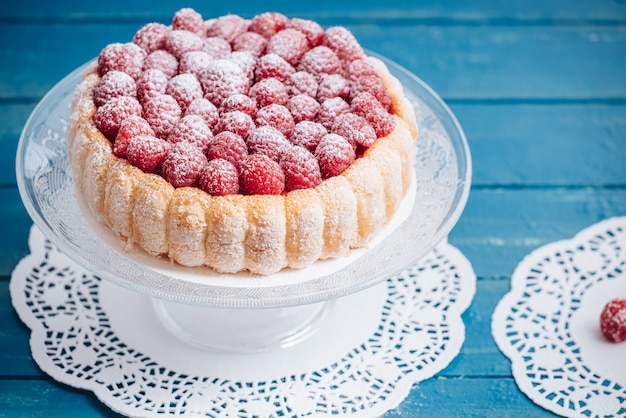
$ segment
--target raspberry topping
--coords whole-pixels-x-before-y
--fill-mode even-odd
[[[113,70],[104,75],[99,82],[94,91],[94,99],[97,106],[101,106],[109,100],[116,97],[125,96],[135,97],[137,94],[137,87],[134,79],[126,73],[119,71]]]
[[[224,159],[217,158],[209,161],[205,170],[202,174],[199,180],[199,185],[203,190],[212,195],[219,196],[231,194],[235,194],[239,192],[239,179],[238,172],[234,165]]]
[[[192,101],[186,109],[185,116],[190,115],[197,115],[202,117],[212,131],[214,130],[219,121],[219,116],[217,108],[208,100],[204,98],[199,98]]]
[[[350,82],[339,74],[322,75],[319,85],[317,96],[319,102],[323,103],[327,99],[338,97],[345,99],[350,95]]]
[[[141,117],[136,115],[132,115],[122,121],[113,145],[113,152],[117,157],[126,158],[127,148],[131,138],[141,135],[147,135],[154,136],[154,132],[148,123]]]
[[[234,63],[225,59],[221,59],[212,62],[204,72],[200,80],[206,98],[219,108],[223,100],[229,96],[235,94],[246,94],[248,91],[248,79],[241,67]]]
[[[257,82],[264,79],[272,77],[284,82],[290,78],[295,72],[295,68],[283,58],[277,54],[273,53],[269,53],[259,58],[255,71],[255,78]]]
[[[261,108],[275,103],[276,104],[285,105],[287,102],[289,97],[285,85],[276,78],[271,77],[262,80],[251,87],[249,92],[249,96],[256,101],[258,107]]]
[[[262,56],[265,50],[267,43],[267,39],[261,35],[257,33],[253,32],[244,32],[237,37],[233,42],[232,47],[233,51],[245,51],[249,52],[254,56],[258,58]]]
[[[208,161],[205,155],[194,145],[188,142],[179,142],[172,145],[168,151],[162,163],[161,171],[164,178],[175,187],[188,187],[197,185],[201,175],[207,167]]]
[[[133,38],[133,42],[145,50],[148,54],[154,51],[162,49],[165,47],[165,40],[170,30],[166,25],[159,23],[149,23],[137,31]]]
[[[320,141],[328,132],[324,126],[319,123],[311,121],[303,121],[296,124],[293,132],[290,138],[290,142],[295,145],[303,147],[314,153]]]
[[[194,100],[203,97],[203,92],[200,84],[195,75],[188,73],[184,74],[180,74],[169,80],[165,93],[171,95],[176,100],[183,111],[184,112],[190,103]]]
[[[357,79],[362,76],[368,76],[372,75],[377,76],[376,72],[373,66],[368,62],[364,60],[354,60],[348,65],[347,70],[347,78],[352,81]]]
[[[364,54],[362,49],[358,42],[355,38],[353,34],[344,27],[336,26],[327,29],[324,36],[323,44],[334,50],[340,60],[344,61],[345,63],[349,63],[355,60],[364,58]]]
[[[295,123],[290,111],[285,106],[277,104],[272,104],[260,109],[257,113],[255,121],[257,126],[270,126],[278,130],[286,137],[291,136]]]
[[[341,114],[346,113],[350,111],[350,105],[344,100],[339,97],[335,97],[330,99],[325,100],[321,105],[318,114],[317,121],[326,127],[326,129],[330,130],[335,119]]]
[[[240,183],[241,189],[244,194],[280,194],[284,189],[284,185],[285,177],[280,165],[265,155],[259,154],[254,154],[244,158],[240,166]]]
[[[205,121],[201,116],[195,115],[186,115],[179,120],[168,135],[167,141],[173,144],[180,142],[189,142],[204,152],[207,150],[213,138],[213,134]]]
[[[256,102],[248,96],[243,94],[236,94],[231,96],[230,96],[223,101],[221,106],[219,110],[221,114],[228,112],[237,110],[246,113],[252,117],[256,117],[257,107]]]
[[[207,52],[203,51],[191,51],[184,54],[179,61],[178,70],[179,74],[185,73],[189,73],[194,74],[197,78],[201,77],[201,76],[204,71],[210,64],[213,59]]]
[[[195,33],[185,30],[172,30],[165,39],[165,49],[179,60],[182,57],[184,53],[192,51],[198,51],[203,50],[204,44],[202,37]]]
[[[322,180],[320,169],[318,162],[314,155],[304,148],[300,147],[291,147],[282,158],[279,164],[283,171],[285,178],[285,190],[289,191],[292,190],[309,188],[317,186]]]
[[[255,68],[257,62],[257,58],[248,51],[234,51],[226,58],[230,61],[238,65],[246,76],[249,84],[252,84],[254,80],[254,76]]]
[[[286,87],[289,95],[293,96],[301,94],[305,94],[310,96],[314,98],[317,96],[318,87],[318,83],[315,77],[311,74],[307,72],[303,71],[299,71],[289,76],[289,78],[285,82]]]
[[[310,20],[298,18],[291,18],[287,23],[285,27],[288,28],[295,29],[301,32],[306,36],[308,43],[309,48],[313,48],[322,44],[324,36],[324,30],[317,22]]]
[[[362,92],[353,99],[351,103],[352,112],[366,119],[375,130],[377,137],[383,137],[390,133],[395,128],[395,122],[393,118],[376,98],[368,92]]]
[[[240,16],[232,14],[230,14],[218,18],[212,23],[207,32],[208,37],[213,37],[213,36],[222,38],[231,43],[241,34],[248,30],[248,22]]]
[[[296,66],[301,58],[309,49],[308,41],[305,34],[295,29],[286,28],[278,32],[271,37],[267,43],[266,52],[269,54],[277,54],[290,64]]]
[[[221,115],[220,121],[218,125],[218,132],[228,131],[237,134],[243,138],[247,138],[251,130],[255,128],[255,124],[250,115],[240,111],[230,111],[232,112],[227,112]]]
[[[178,72],[178,61],[176,57],[170,53],[164,50],[157,50],[152,52],[148,55],[144,61],[143,68],[144,72],[150,69],[156,69],[161,71],[169,78],[175,76]]]
[[[626,341],[626,299],[614,299],[605,305],[600,316],[600,328],[602,333],[607,340],[616,343]]]
[[[203,51],[207,53],[211,58],[216,59],[222,59],[227,57],[231,52],[231,46],[229,42],[224,39],[220,37],[209,37],[204,40],[204,44]]]
[[[131,138],[126,151],[127,157],[130,163],[146,172],[156,173],[160,170],[164,159],[168,152],[170,145],[167,141],[150,135],[140,135]]]
[[[115,138],[123,120],[133,115],[141,116],[141,106],[135,98],[127,96],[122,96],[113,98],[98,108],[94,116],[94,124],[105,136],[111,140]]]
[[[288,21],[288,17],[276,12],[266,12],[255,16],[251,21],[249,29],[251,31],[259,34],[268,39],[278,32],[285,28]]]
[[[381,79],[376,75],[365,75],[357,78],[352,84],[352,88],[350,94],[352,99],[360,94],[360,93],[365,92],[369,93],[375,97],[383,106],[387,111],[391,105],[391,99]]]
[[[337,117],[333,123],[331,130],[331,132],[339,135],[343,137],[351,143],[355,149],[359,146],[366,148],[371,147],[377,138],[376,133],[370,124],[363,118],[352,113],[346,113]]]
[[[345,169],[349,167],[356,158],[354,150],[351,144],[344,138],[336,134],[331,133],[324,136],[320,141],[315,151],[315,156],[318,160],[322,177],[327,178],[341,174]]]
[[[153,129],[157,137],[165,139],[167,137],[174,126],[182,116],[182,111],[176,100],[172,96],[165,94],[161,94],[149,99],[144,102],[143,109],[143,116]]]
[[[276,162],[280,161],[281,157],[292,145],[279,130],[267,125],[265,126],[261,126],[251,131],[246,140],[250,154],[262,154],[267,156]]]
[[[98,65],[101,76],[114,70],[125,72],[135,79],[141,74],[147,53],[140,47],[133,43],[114,43],[106,46],[100,53],[98,57]]]
[[[320,105],[317,100],[310,96],[305,94],[300,94],[290,98],[287,104],[287,107],[293,117],[294,122],[297,123],[305,120],[314,121],[319,113]]]
[[[204,20],[201,14],[190,8],[182,8],[175,13],[172,20],[172,29],[177,30],[186,30],[201,35],[205,34],[204,24]]]
[[[207,158],[210,160],[219,159],[223,159],[231,163],[238,171],[240,163],[248,154],[248,148],[242,137],[234,133],[228,131],[224,131],[217,134],[214,138],[207,152]]]
[[[343,70],[341,62],[335,52],[329,48],[322,45],[314,48],[305,53],[301,59],[297,69],[300,71],[305,71],[313,75],[318,81],[324,74],[341,74]]]
[[[136,82],[137,88],[137,96],[140,102],[143,103],[147,100],[165,93],[169,79],[161,70],[153,69],[148,69],[143,72]]]

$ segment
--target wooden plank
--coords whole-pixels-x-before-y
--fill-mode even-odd
[[[0,185],[5,186],[9,185],[16,186],[15,163],[16,151],[20,135],[23,127],[30,114],[35,106],[35,103],[23,104],[16,104],[0,103],[0,134],[0,167],[4,167],[0,172]]]
[[[372,25],[349,25],[364,47],[387,56],[408,68],[428,83],[444,98],[454,100],[500,100],[560,101],[593,100],[600,101],[625,100],[626,93],[626,26],[607,27],[497,26],[431,26],[413,25],[393,27]],[[129,40],[140,25],[136,23],[105,23],[89,24],[6,24],[0,26],[0,57],[5,65],[0,68],[0,99],[39,98],[67,73],[96,55],[107,43]]]

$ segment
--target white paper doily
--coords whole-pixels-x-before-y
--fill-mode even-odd
[[[404,272],[376,286],[336,300],[317,330],[307,339],[292,346],[258,353],[235,353],[200,349],[175,338],[158,320],[149,297],[96,278],[62,254],[33,226],[29,240],[31,254],[23,259],[14,270],[10,287],[13,304],[21,319],[31,330],[31,350],[36,363],[55,380],[94,392],[98,398],[113,410],[129,416],[160,417],[164,416],[249,417],[378,416],[395,407],[407,396],[413,384],[433,376],[448,365],[458,353],[464,340],[464,325],[460,316],[471,302],[475,289],[475,275],[469,262],[455,247],[443,242],[425,258]]]
[[[599,316],[605,304],[616,297],[626,298],[626,216],[606,220],[585,229],[570,240],[559,241],[539,248],[523,259],[514,272],[511,281],[511,290],[498,304],[492,317],[492,333],[500,349],[512,362],[512,372],[517,385],[533,402],[561,416],[575,417],[626,417],[626,343],[611,343],[604,339],[599,329]]]

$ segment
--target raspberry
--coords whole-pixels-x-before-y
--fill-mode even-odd
[[[303,147],[312,152],[314,152],[320,141],[328,132],[326,128],[319,123],[311,121],[303,121],[296,124],[293,132],[290,138],[290,142],[295,145]]]
[[[247,21],[238,15],[230,14],[216,18],[208,29],[207,34],[210,37],[220,37],[231,43],[241,34],[247,31],[249,25]]]
[[[350,105],[344,100],[339,97],[329,99],[325,100],[321,105],[318,114],[317,121],[321,123],[326,129],[330,130],[335,119],[341,114],[346,113],[350,111]]]
[[[249,136],[246,140],[250,154],[262,154],[267,156],[276,162],[280,161],[281,157],[292,145],[280,131],[270,126],[260,126],[250,132]]]
[[[93,119],[96,126],[108,139],[112,140],[116,137],[121,124],[123,120],[133,115],[141,116],[141,106],[135,98],[127,96],[122,96],[113,98],[97,109]]]
[[[131,76],[126,73],[114,70],[108,72],[103,76],[94,90],[94,100],[97,106],[101,106],[109,100],[115,97],[126,96],[136,97],[137,93],[137,88],[135,80]]]
[[[203,50],[204,44],[203,38],[197,34],[186,30],[172,30],[165,39],[165,50],[166,50],[178,59],[180,59],[184,53],[192,51],[198,51]]]
[[[213,131],[217,125],[219,120],[219,116],[217,108],[208,100],[204,98],[200,98],[192,101],[187,108],[185,112],[185,116],[190,115],[197,115],[203,118],[207,124],[209,128]]]
[[[362,92],[366,92],[372,94],[383,106],[387,111],[391,106],[391,99],[381,79],[376,75],[365,75],[359,77],[353,82],[350,94],[352,99]]]
[[[193,9],[189,8],[182,8],[175,13],[172,20],[172,29],[177,30],[186,30],[197,34],[202,36],[205,35],[204,22],[202,15],[197,12]]]
[[[199,180],[200,187],[206,192],[212,195],[221,196],[231,194],[237,194],[239,191],[239,181],[237,169],[229,162],[220,158],[209,161],[205,170],[202,174]]]
[[[131,138],[127,148],[127,158],[130,163],[146,172],[155,173],[159,171],[164,159],[168,152],[170,145],[167,141],[150,135],[140,135]]]
[[[231,46],[229,42],[224,39],[220,37],[209,37],[204,40],[204,44],[203,51],[207,53],[211,58],[216,59],[222,59],[227,57],[231,52]]]
[[[238,170],[240,163],[244,157],[248,155],[248,148],[242,137],[234,133],[226,131],[224,131],[217,134],[214,138],[207,152],[207,158],[210,160],[219,159],[223,159],[229,162]]]
[[[289,76],[285,83],[286,88],[289,95],[293,96],[301,94],[305,94],[315,98],[317,97],[318,83],[315,77],[307,72],[303,71],[298,71]]]
[[[360,45],[351,32],[343,26],[336,26],[327,29],[324,36],[323,44],[333,50],[341,60],[347,64],[353,61],[364,57],[364,53]]]
[[[351,105],[352,112],[366,119],[376,132],[377,137],[383,137],[390,133],[395,128],[395,122],[393,118],[376,98],[372,95],[366,92],[363,92],[359,94],[352,100]]]
[[[322,27],[316,22],[311,20],[296,18],[291,18],[287,23],[285,27],[298,30],[303,33],[306,37],[310,48],[318,46],[322,44],[324,36],[324,31]]]
[[[360,77],[363,76],[377,75],[374,67],[368,62],[364,60],[354,60],[348,65],[347,70],[347,78],[352,81],[354,81]]]
[[[265,155],[259,154],[246,156],[241,163],[240,170],[240,183],[241,189],[244,194],[280,194],[284,189],[284,174],[278,163],[274,161]]]
[[[302,57],[297,68],[300,71],[305,71],[313,75],[318,80],[320,80],[322,75],[329,74],[341,74],[343,70],[341,62],[335,52],[329,48],[322,45],[314,48],[305,53]]]
[[[237,94],[230,96],[223,101],[221,106],[219,110],[220,114],[226,113],[232,111],[240,111],[249,115],[254,118],[256,116],[257,108],[256,102],[248,96],[243,94]]]
[[[278,130],[286,137],[291,136],[295,123],[293,117],[290,112],[284,105],[272,104],[258,110],[255,121],[257,126],[270,126]]]
[[[288,18],[282,14],[275,12],[267,12],[256,15],[251,21],[249,29],[251,31],[259,34],[268,39],[278,32],[285,28],[288,21]]]
[[[207,150],[213,138],[213,134],[205,121],[201,116],[195,115],[186,115],[180,119],[172,129],[167,138],[167,141],[173,144],[180,142],[188,142],[194,145],[204,152]]]
[[[324,136],[317,146],[314,154],[318,161],[321,173],[323,178],[329,178],[341,174],[345,169],[349,167],[356,158],[354,150],[351,144],[344,138],[336,134],[331,133]]]
[[[297,65],[301,58],[309,49],[308,41],[305,34],[295,29],[283,29],[271,37],[268,41],[266,48],[266,53],[270,54],[273,53],[280,56],[291,65]]]
[[[157,50],[165,48],[165,40],[170,30],[166,25],[159,23],[148,23],[136,32],[133,38],[133,42],[145,50],[148,54]]]
[[[174,125],[178,122],[182,115],[182,111],[176,100],[172,96],[165,94],[161,94],[145,101],[143,109],[143,116],[155,132],[155,136],[166,139]]]
[[[143,68],[144,61],[147,55],[146,51],[134,43],[112,43],[103,48],[98,57],[98,63],[100,75],[103,75],[110,71],[115,70],[125,72],[135,79],[140,75]]]
[[[363,118],[352,113],[344,113],[336,118],[331,128],[331,132],[344,137],[355,148],[359,146],[366,148],[371,147],[377,138],[376,133],[370,124]]]
[[[247,51],[234,51],[226,58],[230,61],[238,65],[242,70],[246,76],[248,81],[249,85],[252,85],[254,81],[254,73],[255,67],[257,63],[257,58]]]
[[[249,91],[249,96],[256,101],[258,107],[261,108],[275,103],[276,104],[285,105],[287,102],[289,97],[285,85],[276,78],[271,77],[262,80],[251,87]]]
[[[287,106],[292,116],[295,123],[298,123],[305,120],[314,121],[316,118],[320,108],[320,104],[315,99],[308,95],[304,94],[300,94],[290,98],[287,104]]]
[[[181,58],[178,65],[178,73],[180,74],[189,73],[194,74],[198,78],[200,78],[203,72],[210,64],[213,59],[209,54],[204,51],[191,51],[184,54]]]
[[[117,157],[126,158],[127,148],[131,138],[141,135],[147,135],[154,136],[154,132],[148,123],[141,116],[132,115],[122,121],[113,145],[113,152]]]
[[[144,61],[143,69],[144,71],[152,69],[156,69],[161,71],[169,78],[171,78],[178,74],[178,61],[176,57],[165,50],[156,50],[148,55]]]
[[[323,75],[320,81],[317,96],[318,101],[321,103],[325,100],[330,98],[339,97],[346,99],[350,94],[350,82],[342,76],[338,74],[331,74],[327,75]]]
[[[222,114],[222,115],[217,128],[219,132],[228,131],[237,134],[243,138],[247,138],[251,130],[255,129],[255,125],[250,115],[240,111],[232,111]]]
[[[292,190],[309,188],[317,186],[321,181],[321,174],[319,165],[317,159],[307,149],[300,147],[292,147],[282,158],[279,164],[285,176],[285,189],[288,191]]]
[[[195,75],[188,73],[180,74],[169,80],[166,90],[166,94],[171,95],[177,101],[183,112],[184,112],[190,103],[194,100],[203,97],[203,92],[200,84]]]
[[[616,343],[626,341],[626,299],[614,299],[605,305],[600,316],[600,325],[601,331],[605,338],[610,341]]]
[[[148,69],[141,74],[136,83],[137,87],[137,96],[140,102],[143,103],[149,99],[165,93],[169,78],[161,70],[153,69]]]
[[[277,54],[269,53],[259,58],[255,70],[255,78],[257,82],[267,78],[275,78],[284,83],[288,79],[295,73],[294,67]]]
[[[162,163],[161,170],[163,177],[171,184],[175,187],[188,187],[195,186],[198,182],[202,174],[208,165],[208,161],[202,151],[192,144],[187,142],[179,142],[172,145],[168,151]]]
[[[212,62],[203,73],[200,79],[201,85],[205,93],[205,97],[212,102],[215,106],[219,108],[224,99],[233,94],[247,94],[249,86],[247,77],[241,67],[234,63],[225,59],[221,59]]]
[[[255,32],[244,32],[237,37],[233,42],[232,47],[233,51],[245,51],[250,52],[254,56],[258,58],[264,54],[267,43],[267,39],[261,35]]]

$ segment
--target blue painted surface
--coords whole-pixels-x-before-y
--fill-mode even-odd
[[[531,403],[516,387],[508,360],[497,349],[490,333],[491,314],[498,300],[509,290],[509,277],[522,257],[543,244],[573,236],[581,229],[608,217],[626,215],[626,2],[612,1],[557,0],[537,2],[486,0],[469,2],[455,0],[319,1],[309,3],[279,1],[210,3],[192,0],[183,5],[195,7],[207,17],[232,12],[248,16],[271,9],[292,15],[316,19],[325,25],[340,24],[348,26],[367,48],[387,56],[405,66],[433,87],[450,105],[466,131],[474,162],[474,181],[467,208],[450,236],[450,242],[460,248],[472,263],[479,278],[475,300],[464,316],[468,335],[459,356],[437,376],[414,387],[406,400],[385,417],[441,416],[540,417],[552,415]],[[38,369],[29,354],[28,331],[11,308],[7,285],[13,268],[28,252],[27,239],[30,220],[20,200],[15,181],[14,156],[19,134],[31,110],[50,87],[77,66],[94,57],[106,43],[128,39],[141,24],[155,20],[163,21],[184,4],[172,1],[45,2],[25,0],[0,8],[0,186],[0,416],[59,417],[117,417],[90,394],[54,382]]]

